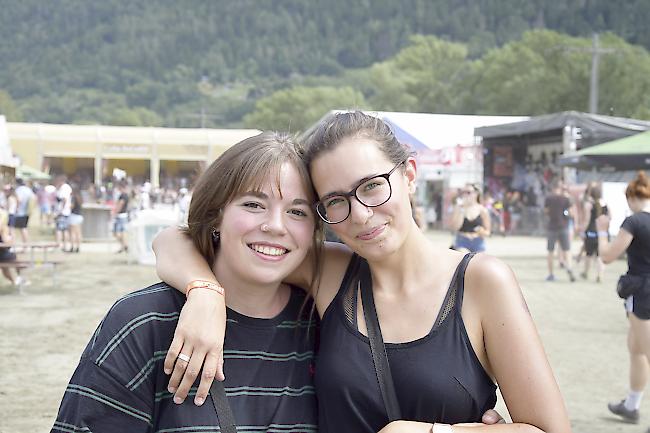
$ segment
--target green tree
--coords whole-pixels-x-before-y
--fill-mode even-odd
[[[22,120],[22,114],[20,110],[14,101],[9,93],[1,89],[0,90],[0,115],[4,115],[8,121],[14,121],[14,122]]]
[[[278,91],[258,101],[255,106],[255,110],[244,117],[244,125],[250,128],[279,130],[283,131],[298,132],[305,130],[329,111],[335,109],[365,108],[366,103],[362,93],[349,87],[338,88],[332,87],[307,87],[299,86],[288,89]]]

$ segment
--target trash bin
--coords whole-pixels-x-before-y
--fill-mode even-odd
[[[111,232],[110,228],[111,220],[111,213],[112,207],[107,205],[92,203],[84,203],[81,210],[84,220],[82,226],[82,233],[83,239],[92,240],[104,240],[111,237]]]

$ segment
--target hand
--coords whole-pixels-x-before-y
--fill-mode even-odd
[[[173,339],[164,362],[165,374],[172,374],[168,387],[169,392],[175,393],[174,402],[178,404],[183,402],[202,368],[201,380],[194,401],[196,405],[201,406],[206,398],[211,385],[215,378],[221,381],[225,379],[223,371],[223,344],[225,333],[226,316],[225,305],[218,297],[223,296],[211,290],[201,289],[195,289],[191,293],[181,312]],[[189,362],[177,359],[180,352],[191,357]]]
[[[597,231],[600,232],[606,232],[609,230],[609,226],[611,219],[608,215],[602,215],[597,218],[595,222],[596,222]]]

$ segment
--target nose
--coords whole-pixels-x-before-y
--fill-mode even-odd
[[[267,219],[263,222],[262,227],[265,227],[264,231],[277,235],[286,234],[286,228],[284,218],[284,212],[280,209],[272,209],[269,213]]]
[[[362,225],[366,223],[373,214],[372,208],[366,206],[353,197],[350,201],[350,214],[349,218],[353,223]]]

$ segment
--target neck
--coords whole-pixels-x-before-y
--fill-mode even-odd
[[[391,254],[378,260],[368,260],[373,278],[373,291],[397,294],[409,291],[427,283],[435,272],[431,271],[431,258],[438,253],[433,245],[413,221],[409,231],[400,248]]]
[[[265,284],[249,280],[242,276],[236,275],[225,260],[216,259],[212,269],[220,284],[227,289],[225,297],[226,306],[239,313],[249,317],[267,319],[275,317],[283,310],[289,299],[291,291],[289,287],[278,282]]]

